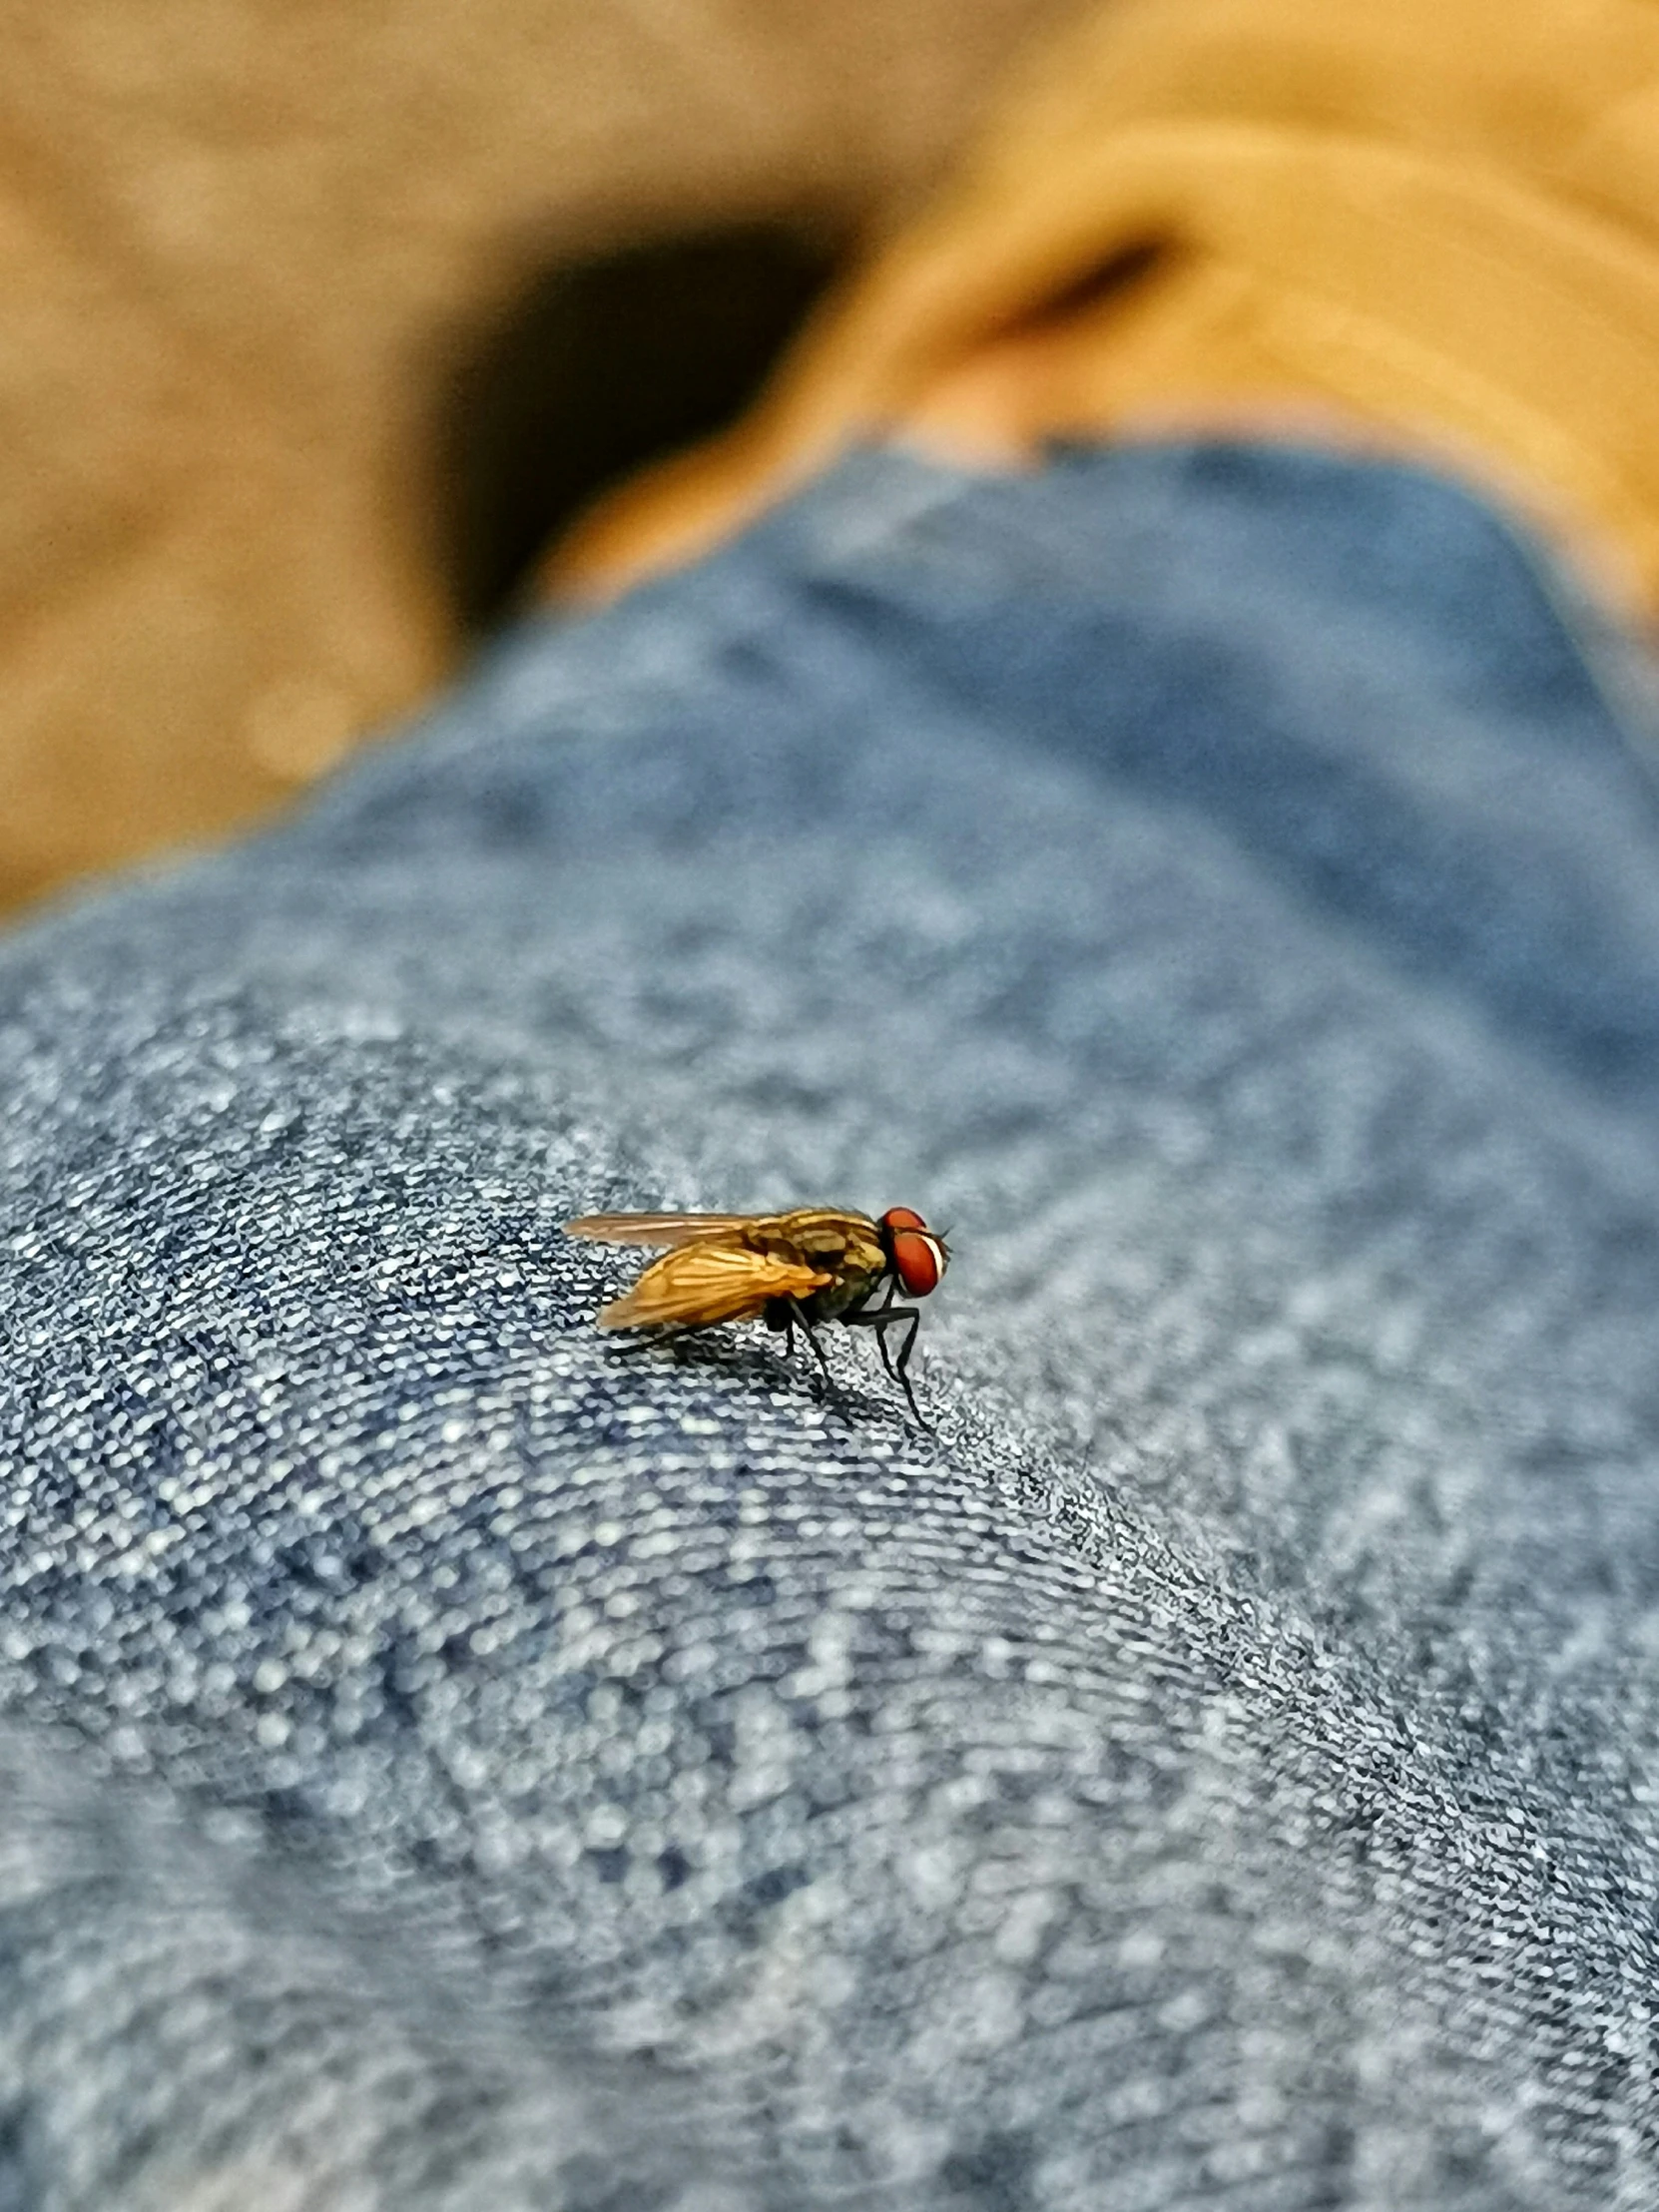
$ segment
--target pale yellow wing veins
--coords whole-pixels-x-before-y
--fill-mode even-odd
[[[673,1248],[708,1239],[730,1238],[755,1217],[732,1214],[663,1213],[600,1214],[582,1217],[565,1224],[565,1234],[586,1240],[626,1245],[650,1245]]]
[[[693,1328],[759,1317],[773,1299],[804,1298],[832,1280],[829,1273],[809,1265],[798,1255],[758,1251],[738,1243],[701,1242],[684,1245],[652,1264],[627,1294],[604,1307],[595,1319],[600,1328],[612,1330],[679,1324]]]

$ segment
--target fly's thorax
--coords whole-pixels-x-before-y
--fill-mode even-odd
[[[823,1271],[838,1277],[844,1273],[861,1276],[884,1271],[887,1259],[875,1224],[866,1217],[835,1209],[814,1207],[760,1220],[751,1226],[747,1240],[757,1248],[795,1255]]]
[[[764,1230],[782,1237],[802,1253],[827,1258],[840,1254],[850,1254],[862,1247],[879,1249],[879,1231],[871,1218],[845,1209],[827,1207],[800,1208],[774,1217],[766,1217]]]

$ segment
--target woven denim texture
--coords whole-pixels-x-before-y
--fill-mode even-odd
[[[893,456],[859,456],[723,556],[587,622],[514,634],[423,727],[366,760],[275,834],[58,909],[1,947],[0,2206],[4,2212],[1168,2212],[1649,2207],[1659,2202],[1655,2037],[1659,1684],[1659,821],[1653,789],[1534,557],[1462,491],[1401,469],[1224,445],[1065,455],[1029,478],[977,482]],[[632,1346],[590,1327],[639,1258],[563,1239],[561,1220],[601,1206],[773,1207],[910,1204],[950,1230],[956,1259],[920,1335],[918,1428],[860,1337],[830,1332],[834,1394],[759,1330]]]

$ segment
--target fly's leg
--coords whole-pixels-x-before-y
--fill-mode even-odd
[[[799,1301],[791,1300],[789,1304],[789,1319],[791,1326],[790,1344],[793,1344],[793,1327],[798,1324],[819,1365],[826,1384],[833,1393],[834,1383],[826,1356],[817,1334],[804,1308]]]
[[[883,1298],[878,1306],[856,1308],[853,1316],[845,1317],[875,1328],[877,1349],[884,1369],[890,1380],[898,1381],[886,1343],[886,1331],[882,1324],[892,1311],[897,1289],[897,1277],[889,1276],[886,1280]]]
[[[836,1317],[846,1325],[873,1327],[876,1331],[876,1343],[884,1370],[891,1380],[898,1381],[886,1344],[884,1322],[891,1312],[897,1289],[897,1277],[887,1276],[880,1305],[869,1304],[871,1294]]]
[[[890,1296],[880,1307],[843,1313],[839,1319],[849,1326],[870,1327],[877,1332],[876,1342],[888,1374],[902,1386],[917,1425],[926,1426],[906,1372],[919,1328],[920,1309],[894,1306]],[[886,1331],[896,1328],[904,1329],[904,1340],[895,1360],[889,1356],[886,1344]]]
[[[803,1302],[792,1297],[780,1296],[769,1301],[761,1317],[768,1328],[785,1335],[784,1357],[789,1361],[793,1357],[795,1337],[798,1328],[807,1341],[822,1372],[825,1383],[830,1392],[834,1392],[833,1379],[811,1318]]]
[[[916,1309],[889,1308],[887,1317],[892,1324],[908,1323],[903,1342],[896,1356],[893,1371],[904,1391],[914,1417],[919,1425],[925,1426],[907,1371],[919,1329],[920,1314]],[[885,1332],[878,1337],[878,1342],[885,1350]]]

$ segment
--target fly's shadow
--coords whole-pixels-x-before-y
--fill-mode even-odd
[[[832,1408],[849,1421],[881,1423],[890,1418],[895,1407],[889,1394],[847,1383],[832,1371],[817,1332],[804,1329],[817,1361],[805,1364],[793,1350],[793,1333],[780,1352],[729,1330],[702,1328],[665,1328],[614,1343],[615,1355],[632,1363],[653,1354],[667,1354],[677,1368],[719,1374],[775,1392],[782,1379],[792,1386],[804,1382],[820,1403]],[[931,1427],[909,1392],[911,1414],[918,1428],[931,1433]]]

